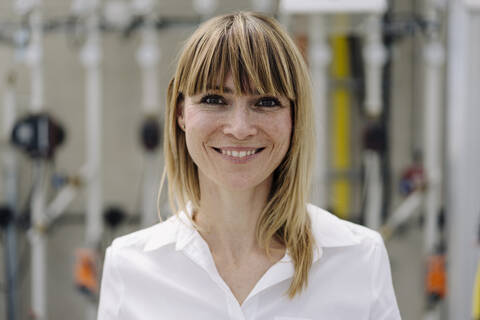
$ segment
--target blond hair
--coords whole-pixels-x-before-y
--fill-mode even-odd
[[[219,86],[219,90],[223,92],[223,84],[227,74],[231,74],[236,92],[281,95],[285,96],[291,101],[292,117],[292,135],[290,147],[284,159],[275,171],[270,195],[257,223],[256,236],[258,242],[270,256],[269,247],[274,239],[285,245],[294,263],[295,273],[288,292],[291,299],[308,284],[308,275],[313,259],[313,250],[314,242],[306,206],[310,190],[310,180],[314,150],[314,130],[310,83],[307,67],[301,55],[293,42],[279,24],[273,19],[257,13],[240,12],[210,19],[201,25],[186,42],[180,55],[175,74],[168,87],[164,133],[164,148],[169,199],[173,211],[185,210],[187,203],[191,202],[193,208],[198,208],[201,198],[197,168],[187,150],[184,132],[177,125],[178,105],[185,96],[191,96]]]

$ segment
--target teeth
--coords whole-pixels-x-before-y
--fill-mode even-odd
[[[221,149],[221,153],[224,155],[226,155],[240,158],[242,157],[249,156],[255,154],[256,150],[243,151],[239,151],[225,150]]]

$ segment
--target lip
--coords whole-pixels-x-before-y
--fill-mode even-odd
[[[219,148],[215,147],[211,147],[214,151],[216,153],[224,159],[237,164],[241,164],[246,163],[256,158],[260,154],[262,153],[265,148],[265,147],[256,148],[252,147],[236,147],[230,146],[228,147],[223,147]],[[222,153],[220,150],[233,151],[243,151],[256,150],[256,152],[255,153],[251,155],[245,156],[241,158],[228,155]]]
[[[248,147],[230,146],[227,146],[223,147],[212,147],[217,150],[235,151],[247,151],[254,150],[258,151],[260,149],[264,149],[264,147]]]

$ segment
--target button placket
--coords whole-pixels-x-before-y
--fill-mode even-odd
[[[226,301],[228,306],[229,319],[234,320],[245,320],[245,317],[241,308],[238,302],[231,292],[232,291],[228,288],[229,292],[225,292]]]
[[[246,319],[252,320],[257,319],[258,311],[257,313],[259,302],[259,298],[260,297],[256,296],[244,301],[241,307],[243,314]]]
[[[229,318],[233,320],[245,320],[245,318],[241,307],[230,288],[228,286],[218,272],[214,260],[207,243],[199,236],[198,237],[195,242],[195,244],[204,254],[206,266],[210,275],[214,281],[223,291],[225,295],[225,299],[228,307]]]
[[[242,310],[237,300],[228,286],[219,274],[209,248],[208,245],[195,230],[193,235],[190,239],[187,244],[183,249],[184,253],[193,261],[203,269],[205,270],[215,284],[223,291],[230,320],[245,320]]]

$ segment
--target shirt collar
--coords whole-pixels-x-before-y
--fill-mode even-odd
[[[360,241],[348,226],[348,222],[343,221],[330,213],[322,209],[311,204],[307,204],[307,210],[311,220],[312,232],[318,249],[314,253],[314,261],[318,260],[322,255],[322,248],[350,246],[359,244]],[[192,208],[190,203],[188,203],[186,212],[182,211],[178,215],[174,215],[163,223],[158,224],[152,228],[152,231],[144,247],[144,251],[151,251],[174,242],[176,250],[182,250],[194,237],[196,231],[189,217],[192,215]],[[292,260],[288,254],[281,260],[285,262]]]

